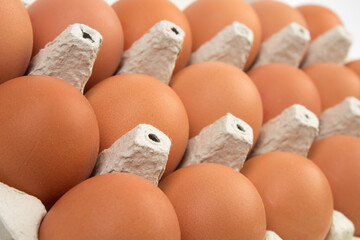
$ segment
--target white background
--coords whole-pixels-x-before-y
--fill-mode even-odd
[[[344,26],[352,33],[353,37],[353,45],[348,56],[348,60],[360,59],[360,0],[278,0],[288,4],[294,7],[305,4],[317,4],[322,5],[330,9],[336,13],[340,18],[343,22]],[[195,0],[170,0],[173,2],[181,9],[183,9],[192,2]]]

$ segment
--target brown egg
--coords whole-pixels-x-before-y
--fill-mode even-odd
[[[348,68],[332,63],[320,63],[318,64],[311,65],[303,69],[306,74],[310,77],[316,86],[319,92],[321,99],[322,111],[323,111],[343,101],[347,97],[353,96],[360,98],[360,80],[356,74]]]
[[[117,239],[136,240],[180,240],[180,229],[176,214],[173,207],[168,199],[163,192],[152,183],[141,177],[126,173],[112,173],[94,177],[87,180],[76,186],[68,192],[53,206],[45,217],[40,227],[39,234],[39,240],[111,240]]]
[[[244,69],[248,69],[254,61],[260,46],[261,40],[261,25],[259,19],[254,10],[245,0],[207,0],[205,1],[195,1],[183,11],[189,20],[193,38],[193,51],[196,51],[201,45],[210,40],[220,31],[224,29],[226,26],[230,25],[235,21],[237,21],[244,24],[253,31],[254,36],[254,40],[249,57]]]
[[[172,172],[178,165],[184,153],[188,139],[189,129],[189,125],[187,115],[184,106],[179,98],[169,86],[159,80],[149,76],[138,74],[122,74],[110,78],[103,81],[87,92],[86,96],[94,109],[99,123],[100,133],[100,151],[108,148],[118,139],[123,135],[134,128],[139,124],[150,124],[162,131],[171,139],[171,147],[168,161],[164,176]]]
[[[304,18],[299,11],[282,2],[271,0],[262,0],[256,1],[251,3],[251,5],[254,9],[259,18],[261,23],[262,35],[262,41],[266,40],[274,34],[278,32],[283,28],[293,22],[297,23],[303,27],[307,28],[307,24]]]
[[[346,68],[347,67],[349,68],[356,73],[359,78],[360,81],[360,58],[359,60],[355,60],[350,62],[346,64]]]
[[[128,49],[134,42],[140,38],[154,25],[162,20],[167,20],[172,22],[181,28],[185,33],[185,37],[182,50],[177,60],[174,72],[176,72],[185,67],[190,57],[192,41],[192,36],[189,24],[186,17],[183,12],[174,5],[171,1],[165,0],[119,0],[112,5],[113,8],[121,21],[124,32],[125,49]]]
[[[307,158],[292,153],[280,152],[272,152],[249,159],[244,165],[244,168],[240,171],[255,185],[261,196],[265,206],[267,225],[267,229],[274,231],[283,239],[320,240],[324,240],[332,223],[333,207],[333,199],[330,186],[325,176],[317,166]]]
[[[307,75],[303,71],[291,66],[283,64],[268,64],[255,68],[248,72],[248,74],[255,84],[259,91],[262,99],[264,119],[264,123],[280,114],[284,110],[294,104],[299,104],[303,105],[314,113],[319,116],[321,112],[321,102],[320,97],[315,85]]]
[[[165,193],[170,200],[174,207],[178,217],[182,236],[182,240],[198,240],[202,239],[211,240],[223,239],[230,240],[263,240],[265,235],[266,223],[264,206],[258,193],[255,188],[247,178],[233,169],[222,165],[211,163],[203,163],[183,168],[176,171],[161,181],[159,186]]]
[[[11,1],[2,1],[0,9],[0,36],[1,41],[0,50],[0,84],[10,79],[24,75],[29,63],[31,56],[33,44],[33,33],[30,18],[22,2],[18,0]]]
[[[102,44],[93,69],[92,75],[87,84],[86,89],[90,88],[98,82],[108,77],[112,76],[119,66],[123,50],[123,34],[121,24],[112,8],[103,0],[38,0],[30,5],[28,9],[33,27],[34,33],[34,46],[33,55],[37,54],[40,49],[44,48],[45,45],[56,37],[71,24],[78,23],[85,24],[100,32],[103,38]]]
[[[310,4],[306,5],[303,5],[297,8],[306,20],[310,33],[312,40],[314,40],[319,36],[330,30],[335,27],[342,24],[341,20],[339,18],[335,13],[328,9],[322,6]]]
[[[262,107],[260,95],[249,77],[241,70],[229,64],[218,62],[206,62],[192,65],[184,69],[175,75],[171,82],[171,86],[178,95],[184,104],[189,118],[190,130],[190,138],[198,135],[203,128],[211,124],[229,112],[248,123],[252,127],[254,134],[254,142],[256,141],[262,124]]]
[[[45,76],[27,76],[10,80],[0,86],[0,166],[0,181],[27,193],[36,196],[49,208],[63,194],[75,185],[89,177],[96,161],[99,145],[99,129],[94,111],[84,96],[75,88],[66,82],[56,78]]]
[[[351,220],[352,220],[355,226],[355,235],[360,236],[360,160],[360,139],[352,136],[332,136],[318,141],[313,144],[308,155],[310,159],[314,161],[325,174],[330,184],[334,198],[334,205],[335,209],[343,213]]]

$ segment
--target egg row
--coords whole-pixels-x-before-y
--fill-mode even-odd
[[[2,109],[11,111],[3,111],[1,115],[2,149],[2,164],[3,168],[1,181],[37,197],[49,208],[58,199],[72,187],[89,177],[94,167],[99,147],[99,139],[108,139],[113,135],[115,140],[123,135],[121,129],[132,128],[136,125],[143,122],[152,124],[165,131],[161,124],[172,129],[175,133],[175,137],[168,133],[172,142],[176,144],[176,138],[184,139],[184,147],[179,149],[184,153],[188,136],[189,123],[186,110],[180,98],[170,87],[158,80],[144,75],[130,74],[124,74],[107,79],[89,91],[86,95],[87,99],[75,88],[61,80],[45,76],[31,76],[14,79],[2,84],[0,88],[2,99]],[[236,74],[216,76],[208,69],[197,74],[204,73],[209,74],[207,85],[213,81],[212,86],[214,93],[209,95],[209,90],[203,92],[203,98],[207,104],[211,103],[209,111],[219,106],[224,97],[220,97],[215,94],[225,87],[224,83],[231,80]],[[237,83],[243,81],[254,89],[253,93],[260,99],[256,89],[241,71],[230,65],[223,63],[210,62],[196,65],[202,67],[210,65],[213,70],[216,66],[218,71],[229,68],[238,71],[238,77],[227,91],[229,93],[234,90]],[[356,185],[356,175],[351,175],[350,170],[357,170],[356,164],[351,164],[345,175],[352,179],[346,187]],[[171,167],[176,168],[180,160],[169,157],[167,168]],[[345,150],[339,149],[349,154],[349,159],[356,157],[357,145],[353,149]],[[325,150],[334,149],[345,141],[341,137],[339,142]],[[350,137],[344,146],[350,146],[351,141],[357,142],[357,138]],[[192,102],[191,107],[196,108],[202,99]],[[200,82],[203,77],[189,78],[196,82]],[[231,105],[234,98],[229,94],[228,104]],[[276,231],[286,237],[279,229],[267,228]],[[335,161],[341,158],[336,155],[331,154]],[[246,84],[242,84],[238,91],[243,91]],[[326,234],[328,229],[324,227],[321,234]],[[351,199],[356,199],[356,195],[348,194]],[[285,176],[283,180],[284,184],[290,179]],[[356,205],[349,213],[355,212]],[[214,181],[218,181],[218,177],[213,177]],[[199,97],[200,93],[191,95]],[[237,113],[228,108],[229,112]],[[248,159],[248,164],[254,161]],[[182,71],[189,71],[188,67]],[[173,171],[169,169],[167,175]],[[356,193],[350,189],[349,193]],[[338,177],[335,182],[339,184]],[[208,93],[209,99],[205,99]],[[263,174],[257,174],[260,178]],[[324,201],[318,201],[323,205]],[[204,111],[203,116],[208,114]],[[171,148],[177,147],[173,144]],[[215,100],[212,104],[211,99]]]
[[[4,32],[7,36],[3,43],[3,59],[1,65],[7,71],[2,71],[0,82],[23,75],[31,58],[36,54],[70,25],[76,23],[86,24],[100,33],[103,39],[100,51],[90,78],[86,85],[86,91],[102,80],[114,74],[119,67],[123,52],[127,50],[152,27],[162,20],[167,20],[175,24],[179,29],[175,32],[185,32],[181,52],[175,66],[175,73],[186,66],[190,59],[192,63],[191,52],[196,53],[213,38],[226,27],[236,22],[241,24],[240,31],[248,31],[249,49],[245,51],[242,46],[241,55],[245,55],[244,69],[248,70],[259,55],[255,67],[263,61],[263,53],[276,62],[285,57],[288,64],[294,61],[298,64],[308,58],[322,58],[327,57],[323,61],[341,62],[345,59],[349,45],[346,38],[345,29],[339,30],[342,24],[340,19],[333,13],[325,8],[313,5],[307,5],[294,9],[283,3],[272,1],[256,1],[250,5],[242,0],[212,1],[197,1],[182,12],[170,2],[165,0],[149,1],[138,0],[134,1],[119,0],[111,6],[100,0],[82,1],[75,1],[37,0],[28,7],[28,14],[18,0],[7,4],[1,9],[4,13]],[[323,53],[314,51],[311,45],[307,58],[304,58],[310,35],[316,49],[323,48]],[[276,36],[283,30],[295,23],[294,32],[284,31],[290,36],[283,36],[276,41]],[[274,54],[275,48],[284,48],[285,54],[275,53],[275,55],[286,55],[296,54],[300,56],[268,56]],[[329,33],[332,29],[339,29],[331,35],[324,37],[327,42],[317,40]],[[214,52],[218,54],[225,50],[221,48]],[[345,34],[338,38],[336,34]],[[301,37],[304,43],[299,43]],[[285,50],[284,45],[290,48]],[[234,58],[230,61],[239,61]],[[290,40],[297,43],[289,43]]]

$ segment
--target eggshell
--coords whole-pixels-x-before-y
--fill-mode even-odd
[[[320,63],[311,65],[303,69],[306,74],[310,77],[316,86],[320,95],[321,99],[321,107],[322,111],[323,111],[340,103],[347,97],[353,96],[359,98],[360,96],[360,79],[354,72],[347,68],[333,63]]]
[[[278,32],[289,24],[295,22],[307,29],[307,24],[304,18],[299,11],[282,2],[270,0],[262,0],[256,1],[251,3],[251,5],[254,9],[259,18],[261,23],[262,35],[262,41],[266,40],[274,34]]]
[[[249,57],[244,69],[248,69],[254,61],[260,46],[261,40],[261,27],[259,19],[254,10],[245,0],[207,0],[205,1],[195,1],[184,10],[184,12],[189,21],[192,33],[192,41],[193,45],[192,50],[196,51],[201,45],[210,40],[219,32],[229,25],[236,21],[244,24],[252,30],[254,35],[254,40]]]
[[[268,64],[255,68],[248,72],[249,77],[252,79],[261,95],[263,107],[264,123],[280,114],[284,110],[294,104],[301,104],[314,113],[319,117],[321,110],[321,102],[320,97],[315,85],[307,75],[303,71],[291,66],[283,64]]]
[[[111,240],[120,239],[143,240],[180,240],[180,229],[176,214],[172,205],[163,192],[150,182],[141,177],[132,174],[124,173],[112,173],[91,178],[76,186],[68,192],[53,206],[44,219],[40,227],[39,234],[39,240]]]
[[[170,83],[170,85],[178,95],[184,104],[189,118],[190,130],[190,138],[198,135],[203,128],[211,124],[228,113],[230,113],[248,123],[253,128],[254,143],[258,136],[262,122],[262,108],[261,99],[259,93],[249,77],[241,70],[229,64],[218,62],[204,62],[189,66],[175,75]]]
[[[331,225],[333,212],[333,200],[330,186],[325,176],[322,172],[313,162],[306,158],[292,153],[282,152],[273,152],[254,157],[248,160],[241,171],[255,186],[261,195],[265,207],[267,223],[267,229],[276,232],[283,239],[320,240],[325,239]]]
[[[99,145],[99,129],[94,111],[84,96],[76,88],[62,80],[53,77],[43,76],[27,76],[14,79],[0,85],[0,166],[0,181],[6,184],[39,198],[48,208],[68,190],[75,185],[89,177],[96,161]]]
[[[255,188],[248,179],[233,169],[222,165],[211,163],[202,163],[180,169],[170,175],[161,181],[159,186],[165,193],[170,200],[174,207],[178,217],[182,236],[182,240],[195,240],[204,239],[211,240],[220,239],[235,240],[239,239],[246,240],[263,240],[265,236],[266,224],[264,206],[258,193]]]
[[[190,57],[192,41],[192,33],[187,19],[183,12],[174,5],[171,1],[165,0],[119,0],[112,5],[113,8],[121,21],[124,32],[125,49],[128,49],[134,42],[140,38],[154,25],[162,20],[167,20],[172,22],[181,28],[185,33],[183,48],[179,56],[175,66],[174,73],[185,67]]]
[[[342,23],[338,16],[328,8],[322,6],[310,4],[306,4],[308,5],[302,5],[297,8],[306,20],[310,33],[312,40],[314,40],[321,35],[335,27],[339,25],[342,25]]]
[[[171,145],[168,163],[164,175],[165,176],[173,171],[179,163],[184,153],[188,139],[189,129],[189,124],[185,108],[180,99],[170,87],[159,80],[146,75],[136,74],[122,74],[106,79],[87,92],[86,96],[94,109],[99,123],[100,133],[100,151],[108,148],[118,139],[123,135],[134,128],[139,124],[149,124],[157,128],[168,136],[171,140]]]
[[[325,138],[314,143],[311,148],[308,156],[313,162],[319,166],[326,176],[330,184],[334,198],[334,205],[335,209],[343,213],[354,223],[356,232],[355,235],[360,236],[360,160],[360,139],[352,136],[343,136],[342,135]]]
[[[353,72],[354,71],[359,78],[360,81],[360,58],[359,60],[355,60],[350,62],[346,64],[346,67],[350,68]]]
[[[36,55],[40,49],[44,48],[45,45],[53,40],[64,30],[71,24],[78,23],[85,24],[99,32],[103,36],[103,41],[93,69],[92,75],[87,84],[85,90],[89,89],[98,82],[113,75],[119,66],[123,50],[123,34],[121,24],[112,8],[103,0],[38,0],[30,5],[28,9],[34,32],[34,46],[33,55]]]
[[[0,53],[0,83],[2,83],[13,78],[21,76],[24,74],[28,66],[31,56],[33,44],[33,33],[30,18],[22,2],[18,0],[11,1],[2,1],[0,11],[0,34],[1,38]]]

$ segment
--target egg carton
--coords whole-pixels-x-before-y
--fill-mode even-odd
[[[323,112],[319,120],[311,111],[300,105],[291,106],[263,126],[258,140],[252,151],[251,156],[277,151],[289,151],[306,157],[312,143],[316,140],[339,134],[350,135],[360,137],[360,101],[355,98],[347,98],[341,103]],[[95,30],[83,24],[74,24],[69,27],[35,56],[30,64],[29,75],[47,75],[61,78],[83,92],[102,42],[102,36]],[[170,139],[160,131],[150,125],[139,125],[114,143],[111,147],[100,154],[93,174],[97,175],[112,172],[130,172],[142,176],[157,184],[164,171],[171,144]],[[200,134],[189,140],[186,154],[180,167],[206,162],[216,162],[240,170],[252,145],[252,129],[247,123],[229,113],[203,129]],[[184,33],[181,28],[168,21],[161,21],[152,28],[129,49],[125,53],[118,74],[129,73],[140,73],[153,76],[168,84],[184,40]],[[0,202],[0,236],[5,236],[5,239],[36,239],[39,225],[46,212],[45,208],[37,198],[0,183],[0,196],[8,196]],[[208,61],[222,61],[243,69],[249,54],[253,40],[252,31],[240,22],[235,22],[221,31],[192,54],[190,64]],[[295,23],[291,23],[262,44],[255,66],[279,62],[299,67],[310,40],[308,30]],[[310,44],[309,51],[302,66],[321,62],[325,60],[340,64],[344,64],[352,39],[344,27],[336,27],[318,38]],[[334,211],[332,226],[326,240],[354,240],[360,238],[354,237],[354,225],[342,213]],[[150,171],[133,166],[135,160],[142,162],[149,158],[153,159],[154,168]],[[266,239],[281,239],[275,232],[267,231]],[[89,60],[82,62],[75,70],[73,59],[81,60],[80,55]],[[159,58],[164,56],[162,64],[158,64]],[[159,44],[161,49],[150,47]],[[215,143],[213,139],[224,139]],[[69,52],[68,48],[77,49]],[[23,208],[19,208],[18,201]],[[276,130],[276,135],[272,134]],[[242,146],[237,148],[232,146]]]
[[[275,151],[287,151],[306,156],[311,145],[315,139],[338,134],[354,134],[359,137],[359,121],[360,107],[359,99],[349,98],[342,103],[324,112],[320,119],[321,124],[319,130],[319,121],[313,113],[301,105],[294,105],[285,110],[281,114],[264,125],[261,131],[258,141],[250,155],[254,156]],[[91,74],[91,69],[100,46],[102,37],[99,33],[85,25],[75,24],[70,26],[52,42],[50,43],[34,57],[30,66],[29,74],[51,75],[64,79],[82,91]],[[229,113],[201,131],[199,135],[189,140],[187,152],[181,167],[204,162],[216,162],[240,170],[246,158],[252,143],[252,130],[249,125]],[[148,176],[148,179],[157,184],[164,170],[171,143],[167,136],[150,126],[143,128],[139,126],[115,142],[112,147],[101,153],[94,173],[96,175],[112,172],[132,172],[135,168],[131,164],[140,165],[131,160],[145,161],[145,159],[153,159],[158,163],[158,167],[153,168],[153,172],[146,173],[139,169],[132,173],[143,176]],[[156,25],[139,40],[135,46],[141,46],[136,48],[130,48],[126,64],[134,65],[133,69],[142,69],[142,63],[135,59],[137,55],[130,52],[145,48],[154,35],[159,36],[159,29],[165,29],[169,32],[175,25],[164,21]],[[344,216],[334,211],[334,224],[327,239],[350,239],[342,236],[353,235],[354,228]],[[205,44],[205,48],[223,40],[224,36],[234,39],[240,36],[239,42],[243,42],[243,35],[236,35],[244,31],[238,29],[243,28],[245,33],[250,30],[240,24],[235,23],[222,31],[211,41]],[[62,75],[65,69],[71,69],[72,63],[66,59],[78,58],[79,52],[86,54],[91,61],[84,63],[78,68],[69,73],[76,78]],[[21,239],[15,229],[22,223],[13,223],[14,219],[8,215],[1,221],[5,227],[3,231],[17,239]],[[34,221],[27,221],[31,224],[27,237],[34,236],[34,231],[39,227],[40,221],[44,215],[44,207],[31,209],[40,209],[32,214]],[[173,56],[178,56],[183,32],[180,39],[177,35],[172,34],[168,35],[175,39],[176,51],[165,46],[164,51],[168,50]],[[26,197],[20,201],[39,205],[39,200],[34,202],[34,198],[4,185],[4,189]],[[156,132],[157,137],[162,144],[155,145],[146,137],[149,131]],[[295,24],[279,32],[278,38],[288,30],[293,33],[293,28],[300,29]],[[267,239],[280,239],[273,232],[267,232]],[[172,57],[168,58],[170,69],[173,69],[176,59]],[[249,48],[240,65],[236,62],[237,67],[243,67],[248,55]],[[62,54],[70,48],[79,50],[70,52],[71,56]],[[166,76],[166,83],[169,79],[169,68],[165,68]],[[200,47],[194,58],[198,59],[202,51]],[[146,53],[152,56],[155,50],[151,49]],[[213,139],[222,139],[222,141],[213,142]],[[211,60],[218,55],[212,54]],[[250,41],[245,36],[245,42]],[[139,152],[144,157],[139,157]],[[276,135],[271,133],[277,131]],[[120,157],[124,154],[126,158]],[[221,57],[215,60],[220,61]],[[143,149],[137,152],[138,148]],[[140,142],[136,143],[137,138]],[[206,61],[206,57],[202,58]]]

